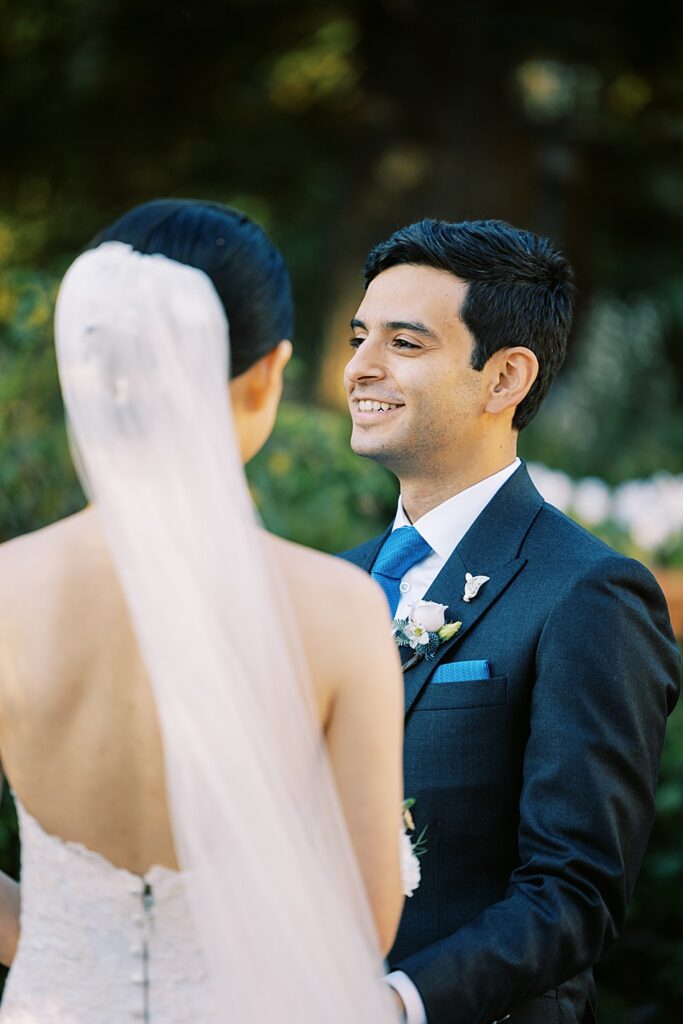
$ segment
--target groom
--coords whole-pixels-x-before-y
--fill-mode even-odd
[[[483,1024],[504,1020],[526,1024],[581,1024],[595,1020],[592,967],[619,933],[653,822],[655,787],[667,716],[677,701],[680,662],[662,595],[648,570],[617,554],[543,501],[516,455],[518,432],[533,419],[564,358],[573,305],[572,270],[547,240],[496,221],[449,223],[425,220],[400,230],[370,253],[365,269],[367,291],[353,322],[353,355],[344,375],[353,422],[352,449],[387,466],[400,480],[401,495],[395,520],[386,533],[344,556],[371,573],[385,590],[393,615],[404,617],[421,598],[448,607],[447,619],[463,623],[452,638],[405,670],[405,793],[416,798],[416,828],[428,825],[421,886],[407,903],[387,975],[411,1024]]]

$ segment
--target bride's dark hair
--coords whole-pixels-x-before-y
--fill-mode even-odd
[[[275,347],[282,339],[291,338],[293,329],[293,308],[289,276],[282,256],[261,228],[241,212],[222,204],[192,200],[162,199],[148,202],[130,210],[94,238],[89,247],[94,248],[105,241],[117,241],[129,244],[142,254],[161,254],[173,260],[202,270],[211,280],[225,310],[230,329],[231,359],[231,376],[238,376]]]

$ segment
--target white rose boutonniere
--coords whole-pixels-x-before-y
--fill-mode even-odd
[[[421,600],[411,605],[409,610],[410,614],[410,621],[430,632],[438,632],[445,624],[445,616],[448,606],[439,604],[435,602]]]
[[[393,620],[393,634],[398,647],[410,646],[415,653],[403,666],[404,671],[415,664],[424,656],[428,661],[433,659],[440,645],[454,636],[462,626],[462,621],[446,622],[448,606],[428,601],[420,601],[410,606],[409,618]]]

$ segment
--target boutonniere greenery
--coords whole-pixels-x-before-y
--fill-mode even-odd
[[[402,814],[403,826],[401,833],[401,870],[404,895],[410,897],[419,886],[421,879],[421,871],[419,859],[427,850],[425,839],[427,828],[426,825],[417,837],[413,838],[410,834],[416,830],[411,810],[415,803],[415,798],[409,798],[404,801]]]
[[[433,660],[441,644],[449,640],[458,632],[462,625],[462,621],[446,622],[448,606],[429,601],[420,601],[410,606],[408,618],[393,620],[393,634],[398,648],[409,646],[415,653],[403,666],[403,670],[413,666],[423,657],[427,660]]]
[[[412,813],[412,809],[416,802],[415,798],[405,798],[403,806],[403,821],[406,832],[415,832],[416,828]],[[425,838],[428,826],[425,826],[416,838],[411,837],[412,848],[415,856],[419,858],[423,856],[427,851],[427,847]]]

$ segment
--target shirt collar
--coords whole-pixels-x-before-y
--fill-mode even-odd
[[[521,460],[517,457],[514,462],[505,468],[447,499],[418,519],[413,525],[436,554],[443,560],[447,560],[478,517],[503,485],[521,465]],[[399,496],[398,507],[392,530],[411,525]]]

